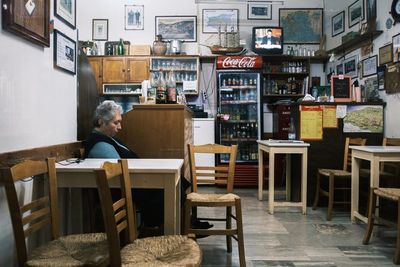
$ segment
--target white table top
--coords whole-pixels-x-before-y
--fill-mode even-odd
[[[183,159],[128,159],[128,166],[130,173],[174,173],[182,167],[183,163]],[[92,171],[95,169],[99,169],[105,161],[113,162],[117,162],[119,159],[84,159],[79,162],[75,162],[76,159],[70,159],[56,163],[56,167],[57,171],[66,172],[77,172],[75,171],[86,172]]]
[[[375,153],[400,153],[400,146],[349,146],[350,149],[366,152]]]
[[[277,147],[307,147],[311,145],[309,144],[299,140],[278,140],[271,139],[267,140],[257,140],[258,143],[262,145]]]

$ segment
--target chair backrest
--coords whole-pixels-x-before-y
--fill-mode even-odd
[[[343,170],[346,171],[350,171],[351,167],[351,151],[349,148],[350,145],[355,145],[364,146],[366,143],[367,139],[363,138],[351,138],[347,137],[345,141],[344,153]]]
[[[28,160],[17,164],[9,168],[1,168],[0,183],[4,185],[6,193],[8,205],[11,217],[19,265],[22,267],[27,260],[26,238],[30,236],[37,231],[49,225],[51,226],[51,235],[52,239],[56,239],[60,236],[59,213],[57,199],[57,184],[55,162],[55,158],[48,158],[50,159],[37,161]],[[31,201],[25,204],[20,204],[16,188],[16,183],[31,180],[39,180],[40,178],[43,182],[45,188],[42,196],[33,196]]]
[[[188,144],[189,152],[189,158],[191,175],[191,179],[193,192],[197,192],[197,187],[198,183],[215,184],[225,184],[228,192],[230,193],[233,192],[234,177],[236,161],[237,149],[237,145],[226,146],[217,144],[213,144],[199,145]],[[227,166],[219,166],[215,167],[211,166],[198,166],[196,163],[196,159],[195,155],[200,153],[207,154],[219,154],[224,159],[229,162]]]
[[[400,164],[397,162],[383,162],[381,166],[381,171],[386,171],[388,170],[397,176],[400,174]],[[385,146],[400,146],[400,138],[392,138],[385,137],[383,140],[382,145]]]
[[[110,262],[110,266],[121,266],[121,259],[120,248],[121,250],[120,234],[124,236],[123,244],[132,243],[137,237],[134,213],[134,206],[132,200],[131,185],[128,167],[127,159],[121,159],[116,163],[105,162],[100,170],[95,170],[99,196],[101,204],[106,233],[108,241]],[[121,196],[119,199],[113,200],[111,193],[110,186],[110,181],[119,183],[121,190]]]

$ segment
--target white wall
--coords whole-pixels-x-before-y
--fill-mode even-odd
[[[348,29],[348,6],[352,4],[355,0],[342,0],[340,5],[336,1],[324,0],[325,4],[324,31],[327,35],[327,50],[334,48],[341,44],[341,37],[351,31],[359,31],[359,26],[358,24]],[[377,0],[377,30],[383,30],[384,32],[374,40],[373,50],[372,54],[368,55],[363,58],[360,55],[360,48],[345,56],[348,57],[358,54],[359,62],[363,59],[374,55],[378,55],[379,48],[387,44],[392,42],[392,37],[400,32],[400,22],[388,29],[387,30],[385,25],[387,18],[391,17],[389,13],[392,1],[390,0]],[[385,112],[385,136],[390,137],[400,137],[400,121],[397,116],[400,109],[400,94],[386,94],[386,91],[380,91],[380,96],[387,104]],[[331,37],[331,21],[332,17],[345,9],[345,32],[334,37]],[[334,67],[338,62],[329,65],[330,67]],[[359,79],[360,84],[364,84],[363,79]],[[365,22],[366,18],[362,21]],[[327,70],[329,70],[329,66],[328,66]]]
[[[44,48],[1,29],[0,34],[0,129],[0,153],[75,141],[77,137],[77,85],[75,76],[69,74],[53,68],[53,35],[50,36],[51,43],[49,47]],[[4,189],[0,186],[0,266],[16,266],[13,258],[14,246],[11,223]],[[55,19],[55,27],[75,40],[77,32],[67,27]],[[21,192],[32,192],[32,187],[30,183],[21,183],[20,188]],[[50,13],[53,20],[53,9]],[[25,197],[29,198],[30,193]]]

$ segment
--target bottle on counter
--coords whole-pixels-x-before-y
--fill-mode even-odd
[[[294,122],[294,119],[292,118],[290,118],[290,123],[288,131],[288,140],[296,140],[296,130]]]
[[[125,51],[124,43],[122,38],[121,37],[117,47],[117,55],[124,55]]]
[[[173,71],[170,71],[168,79],[166,84],[167,96],[167,103],[170,104],[176,104],[177,102],[177,93],[175,76]]]
[[[166,92],[166,83],[165,81],[163,72],[160,70],[158,77],[157,85],[156,98],[156,104],[165,104],[167,103]]]
[[[153,102],[153,104],[156,99],[157,83],[157,79],[156,74],[155,72],[151,72],[150,77],[150,87],[148,89],[147,93],[147,97],[148,101],[152,102]]]

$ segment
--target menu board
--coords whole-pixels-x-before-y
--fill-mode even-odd
[[[300,105],[300,140],[322,140],[323,136],[323,110],[322,106],[306,106]]]
[[[338,126],[338,120],[336,116],[336,106],[332,105],[324,105],[323,108],[323,128],[337,128]]]
[[[350,76],[342,75],[333,75],[331,78],[331,95],[334,97],[335,101],[351,101],[351,78]]]

